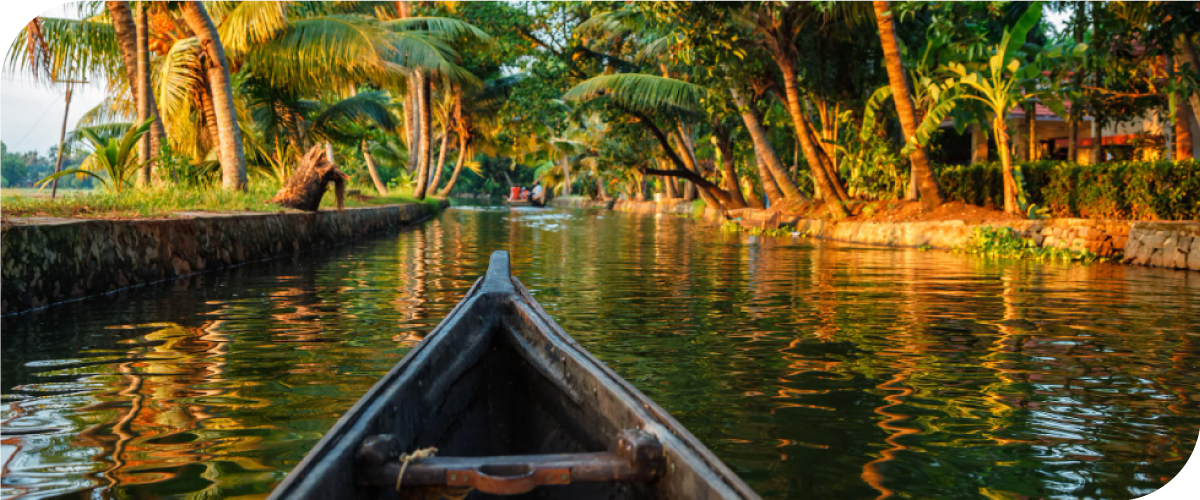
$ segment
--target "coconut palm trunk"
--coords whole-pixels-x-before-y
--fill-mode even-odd
[[[710,193],[708,189],[700,189],[696,182],[692,181],[685,184],[684,201],[694,201],[698,195],[705,203],[709,207],[720,210],[722,207],[720,201]],[[683,155],[679,155],[686,169],[694,173],[697,177],[702,178],[704,174],[700,167],[697,163],[694,156],[689,150],[684,136],[681,132],[677,132],[673,135]]]
[[[443,173],[448,147],[448,141],[451,134],[452,133],[448,127],[444,127],[447,129],[443,131],[438,157],[438,160],[435,167],[428,191],[432,193],[436,193]]]
[[[60,139],[58,148],[56,152],[56,156],[54,174],[60,173],[65,153],[65,135],[69,113],[70,106],[73,91],[72,84],[68,84],[65,94],[65,105],[62,125],[60,131]],[[52,181],[51,199],[56,199],[57,185],[58,177]]]
[[[785,51],[773,51],[776,64],[780,69],[785,83],[786,107],[792,120],[794,129],[816,185],[827,208],[833,217],[839,219],[844,218],[849,215],[844,206],[838,198],[833,183],[838,180],[829,178],[823,166],[811,137],[807,132],[807,120],[801,109],[800,102],[800,93],[797,83],[797,73],[791,58],[787,57]]]
[[[369,150],[367,141],[364,137],[361,141],[360,146],[372,181],[380,196],[384,197],[388,196],[388,192],[377,171],[377,169]]]
[[[903,70],[903,61],[900,55],[889,2],[876,0],[873,4],[879,33],[882,44],[889,81],[893,94],[893,98],[906,140],[913,142],[909,156],[911,167],[911,175],[917,185],[922,205],[927,211],[943,203],[944,199],[923,147],[915,143],[918,125],[908,87],[908,82]]]
[[[785,200],[783,195],[760,154],[755,154],[755,163],[759,173],[760,181],[763,191],[766,195],[772,206],[777,206]]]
[[[449,195],[453,188],[466,161],[469,156],[468,146],[469,142],[465,134],[459,134],[459,154],[455,167],[451,176],[444,187],[437,193],[441,197],[445,197]]]
[[[136,95],[138,122],[143,123],[153,115],[150,105],[153,93],[151,87],[148,39],[149,35],[148,18],[145,2],[138,2],[135,31],[137,48],[136,57]],[[139,161],[144,163],[137,178],[138,184],[142,186],[150,186],[152,176],[152,164],[151,159],[153,154],[150,135],[146,134],[139,140],[138,151]]]
[[[137,26],[128,1],[105,1],[106,7],[112,19],[112,23],[126,72],[127,81],[130,85],[131,95],[137,101],[140,97],[138,72],[139,48],[137,37]],[[151,151],[157,152],[162,142],[166,137],[165,129],[157,109],[154,92],[150,91],[147,98],[149,108],[155,117],[149,134]]]
[[[1175,102],[1174,131],[1174,159],[1178,161],[1193,158],[1193,139],[1190,125],[1193,113],[1192,107],[1187,102],[1188,96],[1182,92],[1176,91],[1173,97]],[[1178,54],[1173,58],[1167,57],[1168,66],[1173,59],[1176,70],[1181,70],[1184,62],[1189,62],[1186,40],[1181,36],[1177,41],[1176,46]]]
[[[217,117],[215,107],[213,103],[211,88],[206,79],[204,86],[199,93],[199,98],[204,119],[204,125],[209,135],[213,147],[219,147],[219,132],[217,126]]]
[[[799,190],[788,175],[786,167],[782,163],[770,142],[768,134],[759,117],[757,110],[735,89],[730,89],[742,119],[751,137],[757,155],[761,157],[772,178],[786,200],[804,200],[808,199]]]
[[[742,194],[733,154],[733,149],[730,142],[730,130],[721,123],[716,123],[713,127],[717,148],[720,153],[724,179],[723,188],[730,193],[731,203],[731,208],[746,208],[746,202]]]
[[[1082,117],[1082,107],[1073,100],[1070,104],[1070,108],[1068,116],[1068,162],[1078,162],[1079,130],[1079,123]],[[1076,9],[1073,30],[1075,44],[1082,44],[1084,40],[1086,21],[1086,2],[1079,2],[1074,5]],[[1073,86],[1077,89],[1081,87],[1083,82],[1083,64],[1078,64],[1075,69],[1073,77]]]
[[[563,196],[571,196],[571,188],[570,163],[568,155],[564,152],[561,159],[562,167],[564,175],[564,179]]]
[[[1200,57],[1195,46],[1188,40],[1186,36],[1181,34],[1176,38],[1176,48],[1178,53],[1177,57],[1182,59],[1181,62],[1185,62],[1190,64],[1193,71],[1200,71]],[[1190,104],[1192,116],[1200,120],[1200,89],[1195,89],[1190,95],[1186,97],[1188,103]],[[1182,102],[1178,105],[1182,106]]]
[[[417,111],[417,119],[419,131],[418,150],[418,161],[417,165],[418,171],[416,187],[414,189],[414,197],[419,200],[423,200],[426,194],[429,177],[430,163],[431,130],[430,123],[430,101],[429,96],[431,89],[429,83],[430,76],[417,70],[416,75],[419,91],[417,97],[418,104]]]
[[[224,49],[214,24],[201,2],[195,1],[182,2],[182,10],[185,21],[200,43],[202,51],[206,54],[210,62],[208,72],[218,129],[219,157],[222,170],[222,184],[224,189],[230,191],[244,190],[247,182],[245,159],[242,146],[241,133],[238,125],[228,64]]]

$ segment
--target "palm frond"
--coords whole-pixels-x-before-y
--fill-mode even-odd
[[[582,82],[564,94],[563,99],[584,101],[600,97],[608,97],[622,107],[640,112],[653,113],[669,110],[678,110],[693,111],[698,109],[706,89],[701,86],[680,80],[652,75],[642,74],[615,74],[598,76]]]
[[[133,120],[137,117],[136,105],[130,100],[118,95],[110,95],[84,114],[79,120],[76,127],[83,127],[106,124],[114,122]]]
[[[222,17],[218,29],[221,41],[230,56],[237,57],[273,39],[285,30],[288,25],[286,9],[289,2],[273,1],[266,2],[256,1],[237,2],[235,7]]]
[[[457,19],[441,17],[409,17],[387,21],[385,25],[396,31],[405,32],[417,32],[427,34],[445,40],[458,40],[468,43],[480,43],[489,44],[493,42],[490,35],[471,24]]]
[[[348,122],[362,125],[373,124],[383,129],[388,130],[395,129],[396,123],[387,107],[389,99],[386,93],[381,91],[374,91],[360,94],[340,101],[332,105],[312,120],[312,130],[317,131],[327,130],[338,125],[338,122]]]
[[[102,75],[119,73],[123,66],[114,30],[111,24],[90,20],[38,17],[21,30],[10,46],[5,65],[10,73],[22,72],[33,75],[35,79],[51,82],[57,79],[77,79],[91,75]]]

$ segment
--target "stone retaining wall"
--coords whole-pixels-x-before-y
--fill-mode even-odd
[[[420,221],[434,214],[435,210],[426,204],[405,204],[367,208],[348,208],[342,211],[216,214],[202,213],[178,213],[176,218],[149,220],[92,220],[36,218],[15,219],[0,235],[1,268],[0,313],[7,314],[45,306],[53,303],[107,292],[307,250],[335,246],[355,238]]]
[[[1011,227],[1018,236],[1033,240],[1038,246],[1063,248],[1080,251],[1085,250],[1104,257],[1120,257],[1124,263],[1167,268],[1200,270],[1200,221],[1157,222],[1063,218],[1042,220],[942,221],[901,222],[847,221],[837,222],[783,217],[780,224],[793,226],[802,234],[813,237],[845,242],[898,247],[923,247],[950,249],[968,244],[976,227]],[[671,200],[661,202],[620,200],[611,205],[613,209],[638,213],[660,213],[693,214],[693,203]],[[576,197],[552,201],[555,206],[600,207],[598,202]],[[702,217],[720,221],[721,213],[706,207]]]

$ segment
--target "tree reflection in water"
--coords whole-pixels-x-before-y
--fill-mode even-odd
[[[43,497],[86,492],[95,497],[175,496],[213,498],[266,495],[341,415],[448,312],[485,269],[491,250],[512,250],[515,273],[554,317],[588,349],[669,410],[767,498],[885,498],[1137,497],[1168,482],[1191,453],[1200,423],[1200,375],[1192,369],[1200,352],[1200,281],[1182,272],[1107,265],[1082,266],[990,261],[959,255],[730,234],[672,215],[467,208],[448,211],[419,228],[330,251],[260,263],[109,298],[90,299],[3,321],[4,427],[33,429],[28,434],[4,436],[3,497]]]

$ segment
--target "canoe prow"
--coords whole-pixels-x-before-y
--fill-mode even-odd
[[[420,489],[472,487],[458,490],[469,498],[492,498],[496,494],[558,499],[755,499],[759,497],[669,414],[585,350],[555,323],[512,274],[507,251],[493,252],[488,269],[451,313],[349,410],[275,490],[270,499],[363,498],[398,498],[395,485],[400,478],[405,497]],[[437,447],[436,456],[405,463],[400,454]]]

